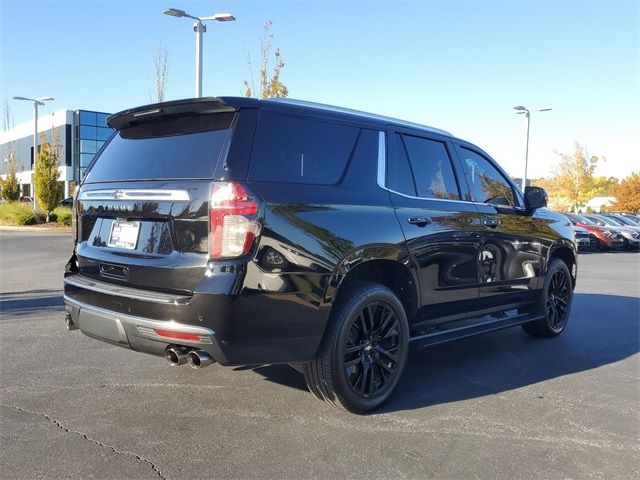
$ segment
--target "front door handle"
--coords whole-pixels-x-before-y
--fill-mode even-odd
[[[407,220],[409,224],[418,225],[416,226],[423,227],[431,223],[431,219],[424,217],[409,217]]]
[[[483,220],[483,224],[491,228],[495,228],[500,225],[500,220],[493,218],[488,218]]]

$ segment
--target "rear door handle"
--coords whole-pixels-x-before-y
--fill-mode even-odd
[[[483,220],[483,224],[491,228],[495,228],[500,225],[500,221],[498,219],[492,218],[488,218]]]
[[[431,219],[424,217],[409,217],[407,220],[409,224],[418,225],[416,226],[423,227],[431,223]]]

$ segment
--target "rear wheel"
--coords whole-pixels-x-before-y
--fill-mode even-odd
[[[557,336],[561,334],[565,328],[570,314],[571,305],[573,293],[572,282],[568,267],[563,261],[556,258],[551,260],[545,279],[545,284],[538,303],[534,311],[543,315],[543,318],[523,325],[522,328],[529,334],[533,336],[548,338]]]
[[[310,391],[318,398],[332,405],[357,413],[364,413],[380,406],[388,399],[398,382],[407,359],[409,331],[406,315],[402,304],[391,290],[377,283],[359,282],[349,287],[339,298],[333,308],[329,325],[315,359],[304,365],[303,372]]]

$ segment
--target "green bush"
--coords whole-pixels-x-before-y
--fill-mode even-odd
[[[56,221],[59,225],[60,224],[67,226],[71,226],[72,220],[72,210],[68,208],[60,206],[55,209],[51,216],[52,221]]]
[[[31,205],[27,205],[15,202],[0,204],[0,224],[14,225],[18,224],[18,217],[25,212],[29,212],[33,213],[33,209]]]
[[[30,210],[26,210],[21,212],[17,214],[16,223],[19,225],[33,225],[37,223],[36,214]]]

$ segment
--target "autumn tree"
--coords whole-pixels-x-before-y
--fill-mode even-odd
[[[15,142],[10,140],[6,146],[6,156],[3,161],[6,165],[6,174],[4,179],[0,178],[0,197],[8,202],[14,202],[20,199],[20,185],[17,178],[16,173],[17,156]],[[9,102],[5,99],[3,115],[3,131],[6,132],[10,130],[14,127],[14,121]]]
[[[640,172],[634,172],[622,180],[618,186],[614,189],[613,194],[616,198],[616,202],[613,206],[614,210],[622,212],[636,213],[640,213]]]
[[[44,134],[41,134],[41,139],[36,162],[34,176],[34,181],[37,199],[40,206],[46,213],[46,221],[49,222],[50,214],[58,204],[63,192],[63,186],[59,179],[59,163],[61,148],[59,134],[54,130],[54,135],[53,142],[49,141]]]
[[[246,97],[255,97],[263,99],[268,98],[282,98],[288,96],[288,89],[280,79],[281,72],[285,65],[281,55],[280,49],[276,48],[273,52],[274,61],[275,63],[272,70],[270,70],[271,53],[274,34],[271,33],[272,21],[268,20],[264,25],[263,35],[260,41],[260,62],[258,74],[258,82],[257,87],[255,82],[254,67],[249,51],[246,56],[247,63],[250,75],[250,81],[244,80],[245,94]]]
[[[539,182],[556,202],[565,203],[572,206],[574,210],[595,196],[603,195],[607,190],[609,179],[594,175],[596,167],[601,158],[594,156],[588,156],[582,146],[576,142],[572,154],[558,153],[560,159],[555,168],[555,173],[554,177]]]
[[[165,99],[168,74],[168,48],[163,44],[161,43],[157,46],[154,61],[155,61],[156,95],[156,102],[163,102]]]
[[[0,197],[8,202],[14,202],[19,200],[20,194],[20,185],[16,176],[15,167],[9,166],[7,172],[5,179],[0,179]]]

